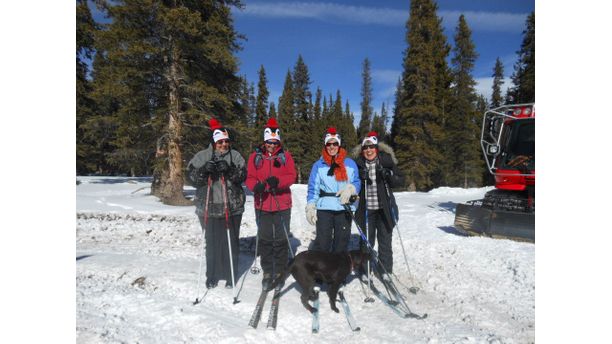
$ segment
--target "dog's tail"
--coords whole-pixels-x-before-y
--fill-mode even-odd
[[[272,284],[269,288],[268,290],[272,290],[277,287],[280,283],[284,283],[284,282],[288,277],[291,273],[294,265],[294,259],[291,259],[288,263],[288,264],[284,272],[275,279]]]

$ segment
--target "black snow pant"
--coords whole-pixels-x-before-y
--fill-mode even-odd
[[[380,263],[385,268],[379,267],[379,273],[392,273],[393,269],[392,233],[393,230],[389,231],[384,218],[384,214],[382,209],[376,210],[371,210],[367,209],[368,227],[368,234],[365,233],[366,228],[361,228],[367,236],[370,243],[370,246],[374,248],[375,240],[376,240],[378,244],[377,250]],[[367,250],[365,242],[362,238],[360,244],[362,250]]]
[[[203,217],[198,216],[205,235],[206,249],[206,277],[215,281],[224,280],[228,282],[232,282],[231,273],[231,269],[229,257],[229,250],[227,240],[227,233],[225,217],[219,218],[215,218],[209,217],[207,226],[205,226]],[[232,259],[234,270],[234,277],[237,281],[239,248],[239,234],[242,214],[229,216],[229,228],[232,253]]]
[[[270,212],[255,210],[259,225],[258,251],[261,258],[261,264],[264,274],[274,274],[283,273],[287,265],[289,248],[288,237],[291,213],[291,209],[287,209],[282,211]]]
[[[311,249],[314,250],[329,252],[346,252],[348,248],[348,243],[350,238],[351,226],[351,220],[350,215],[345,211],[317,210],[316,235]]]

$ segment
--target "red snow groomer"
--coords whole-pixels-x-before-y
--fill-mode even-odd
[[[481,145],[489,171],[495,178],[495,189],[486,193],[484,199],[472,201],[457,205],[454,224],[457,229],[472,235],[484,235],[492,237],[500,237],[523,241],[535,242],[535,104],[528,104],[506,105],[486,111],[484,115],[481,136]]]

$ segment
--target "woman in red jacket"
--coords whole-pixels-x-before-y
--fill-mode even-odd
[[[274,278],[283,272],[287,264],[288,250],[288,239],[292,202],[290,187],[296,179],[296,171],[293,159],[288,151],[284,151],[281,144],[280,133],[276,119],[270,118],[264,131],[264,143],[251,154],[248,161],[246,185],[254,194],[254,202],[258,227],[258,251],[261,257],[261,265],[264,272],[262,283],[263,289],[268,289]]]

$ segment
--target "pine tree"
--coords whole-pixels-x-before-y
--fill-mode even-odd
[[[476,83],[472,76],[472,72],[478,55],[471,37],[471,31],[463,15],[460,15],[454,38],[455,44],[453,51],[452,65],[453,79],[453,102],[450,108],[448,119],[445,128],[448,134],[445,145],[446,149],[445,154],[448,169],[445,174],[445,181],[452,186],[474,187],[482,185],[482,160],[480,152],[480,127],[478,123],[479,115],[476,111],[477,96],[475,90]]]
[[[278,116],[276,111],[275,104],[274,102],[270,102],[269,110],[268,115],[269,113],[269,118],[277,118],[277,116]]]
[[[86,0],[78,0],[76,6],[76,141],[76,172],[80,175],[95,172],[98,168],[99,162],[104,160],[102,153],[96,147],[96,140],[87,137],[88,132],[86,124],[88,120],[92,118],[95,105],[91,97],[92,87],[91,82],[88,78],[89,69],[86,60],[92,60],[94,51],[94,36],[98,28],[91,14]]]
[[[210,133],[204,130],[206,121],[214,116],[220,119],[225,125],[238,124],[242,121],[235,96],[239,88],[236,57],[232,54],[238,49],[237,36],[233,28],[230,6],[240,6],[240,1],[221,1],[207,0],[195,2],[180,1],[158,2],[123,0],[105,4],[105,9],[112,22],[97,37],[97,55],[104,59],[99,64],[97,87],[98,97],[107,99],[108,107],[103,107],[117,124],[117,137],[112,144],[117,148],[108,158],[115,165],[133,170],[139,166],[150,167],[152,152],[157,150],[152,193],[160,198],[165,204],[188,204],[183,195],[183,190],[184,150],[210,141]]]
[[[528,103],[535,102],[535,12],[531,12],[526,21],[526,28],[523,32],[523,39],[520,50],[516,53],[520,56],[514,66],[514,72],[511,78],[515,86],[508,90],[507,98],[510,103]]]
[[[491,100],[491,107],[494,108],[501,106],[503,101],[501,90],[501,88],[504,83],[504,69],[503,65],[501,61],[498,56],[495,65],[493,75],[493,80]]]
[[[436,15],[437,5],[430,0],[412,0],[410,6],[410,17],[406,23],[407,31],[406,38],[408,47],[404,55],[402,81],[401,100],[396,108],[392,129],[392,141],[399,164],[399,168],[405,171],[410,190],[427,190],[435,186],[440,175],[443,156],[441,149],[443,142],[444,134],[442,129],[446,95],[449,91],[445,88],[449,82],[445,57],[448,50],[440,19]]]
[[[350,109],[349,101],[347,100],[345,103],[345,109],[343,115],[342,124],[341,126],[343,135],[342,137],[343,145],[349,152],[354,146],[358,144],[358,138],[356,129],[354,125],[354,116]]]
[[[373,110],[371,105],[372,97],[372,81],[370,73],[370,61],[366,58],[363,63],[362,80],[361,94],[362,98],[361,105],[361,118],[360,120],[357,134],[360,138],[365,136],[370,130],[371,126],[371,117]]]
[[[265,70],[262,64],[259,71],[259,76],[257,98],[257,103],[255,109],[255,113],[256,119],[255,124],[255,128],[263,128],[267,121],[268,115],[267,113],[269,92],[267,88],[267,82]]]
[[[400,76],[396,85],[396,89],[394,95],[394,104],[392,120],[391,126],[389,134],[389,140],[393,145],[393,138],[397,136],[399,131],[399,127],[401,123],[400,118],[401,104],[403,97],[403,82]]]
[[[489,105],[487,100],[485,96],[479,93],[476,105],[476,113],[480,115],[480,118],[478,124],[481,128],[482,124],[481,119],[484,114],[489,108],[493,108],[493,106]],[[480,154],[482,162],[482,185],[495,185],[495,179],[488,169],[487,164],[481,149]]]
[[[308,124],[309,128],[309,136],[311,136],[312,144],[311,142],[312,149],[310,149],[306,160],[308,168],[305,172],[309,173],[311,165],[320,157],[322,142],[322,138],[326,128],[323,118],[323,110],[321,106],[322,95],[322,91],[318,86],[315,95],[315,102],[312,108],[312,117]],[[323,99],[323,103],[325,104],[325,99]]]
[[[252,147],[259,143],[261,141],[258,135],[259,130],[256,125],[258,119],[255,110],[256,104],[254,93],[254,85],[248,82],[246,75],[240,76],[240,87],[238,93],[238,103],[235,112],[237,117],[233,120],[232,127],[233,131],[229,134],[233,136],[233,141],[232,148],[237,149],[242,155],[250,153]]]
[[[311,161],[308,160],[313,154],[315,136],[312,127],[308,125],[311,117],[311,110],[312,96],[310,90],[310,78],[307,66],[304,61],[300,54],[294,68],[293,76],[294,116],[295,134],[293,137],[294,145],[292,153],[298,173],[298,180],[306,180],[310,171]]]
[[[374,116],[372,120],[372,130],[378,133],[380,141],[387,141],[386,121],[388,116],[385,104],[383,101],[381,108],[381,114],[374,113]],[[363,139],[363,135],[358,138]]]

